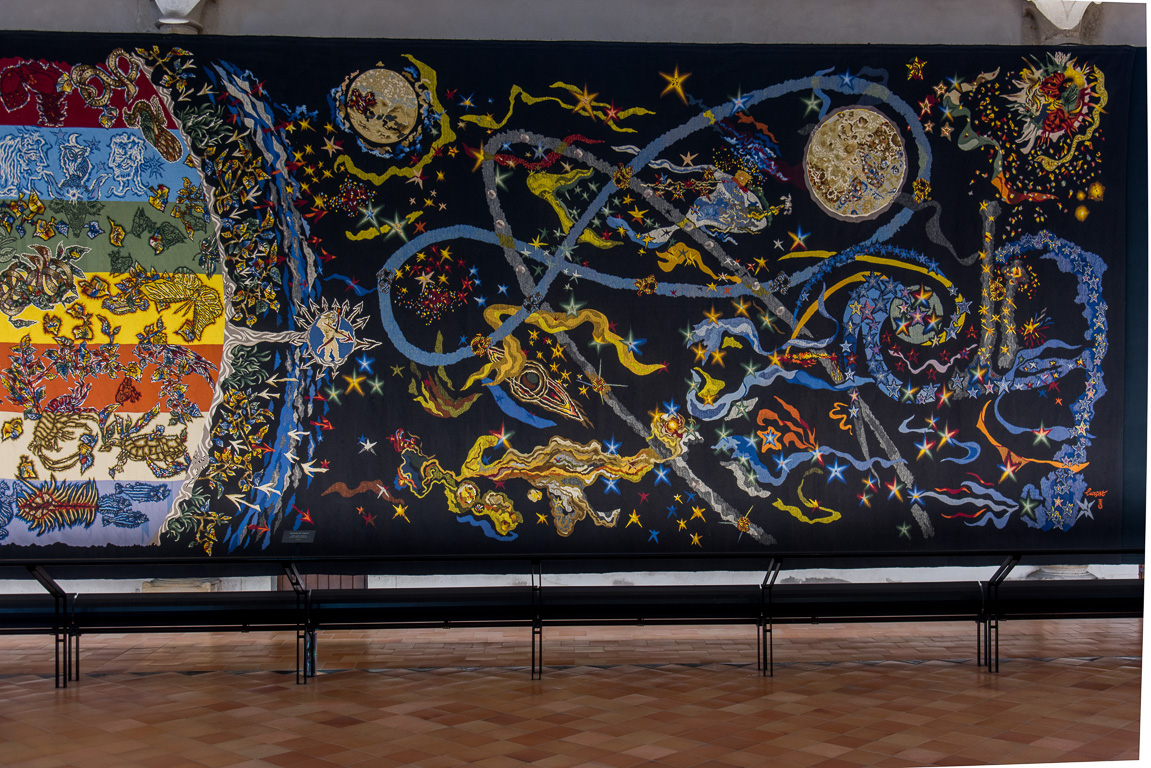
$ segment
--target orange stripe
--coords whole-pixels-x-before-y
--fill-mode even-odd
[[[140,394],[140,398],[134,402],[125,402],[121,409],[132,412],[144,412],[159,402],[162,411],[166,409],[166,402],[160,398],[161,382],[150,381],[156,366],[149,365],[144,370],[140,381],[131,383]],[[123,374],[114,380],[102,375],[88,380],[92,387],[83,407],[98,409],[116,401],[118,390],[125,378]],[[198,375],[190,374],[182,381],[187,387],[186,397],[206,413],[211,402],[214,386]],[[68,393],[78,382],[73,378],[57,378],[40,384],[47,389],[41,403],[46,404],[54,398]],[[192,348],[211,362],[218,363],[222,356],[222,345],[199,345]],[[11,402],[7,388],[0,384],[0,412],[22,412],[22,408]],[[119,360],[125,364],[138,361],[133,352],[134,345],[122,345],[119,351]],[[5,361],[4,369],[9,369],[11,365],[10,353],[14,345],[10,343],[0,343],[0,361]],[[49,347],[42,345],[32,345],[41,353]],[[213,370],[213,377],[218,380],[218,371]]]

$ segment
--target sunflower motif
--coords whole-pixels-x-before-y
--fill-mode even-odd
[[[1041,161],[1048,170],[1070,158],[1077,144],[1090,138],[1098,126],[1100,115],[1107,101],[1103,73],[1089,64],[1081,65],[1066,52],[1050,53],[1045,63],[1031,60],[1014,83],[1019,90],[1008,97],[1013,111],[1023,119],[1022,130],[1016,141],[1026,155],[1038,148],[1048,147],[1059,153],[1059,158],[1043,157]]]

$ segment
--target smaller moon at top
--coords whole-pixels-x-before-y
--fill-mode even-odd
[[[348,86],[344,96],[345,115],[352,128],[365,140],[375,145],[387,145],[396,143],[413,130],[419,118],[419,103],[417,95],[411,84],[396,72],[386,69],[372,69],[357,76]]]
[[[849,107],[832,112],[812,132],[804,155],[804,168],[807,184],[812,197],[819,206],[832,216],[845,221],[858,221],[870,219],[882,213],[894,202],[906,180],[908,169],[906,152],[899,130],[893,122],[877,110],[865,107]]]

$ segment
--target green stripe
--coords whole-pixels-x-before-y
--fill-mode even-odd
[[[67,222],[69,229],[68,235],[58,234],[46,241],[34,234],[35,221],[23,223],[25,234],[20,238],[15,227],[8,233],[5,225],[0,227],[0,252],[8,262],[13,254],[31,252],[31,244],[45,245],[54,250],[59,243],[80,245],[89,249],[77,264],[85,272],[113,272],[113,256],[118,252],[118,271],[125,271],[128,257],[144,267],[167,273],[181,266],[201,274],[205,271],[199,264],[200,243],[212,229],[211,222],[205,222],[205,229],[193,231],[193,237],[189,240],[182,221],[170,215],[174,200],[167,207],[167,212],[162,212],[147,203],[118,201],[98,202],[102,207],[98,213],[83,209],[85,202],[79,202],[80,210],[60,208],[64,201],[44,200],[45,212],[38,218],[47,221]],[[156,227],[171,236],[160,254],[155,253],[148,241],[157,229],[143,231],[139,236],[131,234],[138,211]],[[122,246],[116,247],[110,242],[111,218],[126,230]],[[102,233],[93,238],[88,237],[88,221],[97,221]],[[8,213],[6,200],[0,202],[0,217]],[[80,228],[72,227],[73,223],[81,224]]]

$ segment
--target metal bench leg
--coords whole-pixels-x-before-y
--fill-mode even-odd
[[[304,630],[304,668],[303,670],[305,678],[314,678],[317,674],[317,649],[316,630],[310,627]]]
[[[982,618],[976,618],[975,623],[976,625],[975,662],[978,668],[982,666],[982,645],[983,623]]]
[[[531,675],[531,680],[541,680],[543,667],[542,658],[542,648],[543,644],[542,635],[542,624],[539,622],[533,622],[532,627],[532,635],[531,642],[532,646]]]
[[[983,645],[984,651],[981,665],[986,667],[988,672],[996,674],[999,670],[999,618],[992,614],[985,618],[983,625]],[[979,650],[977,641],[977,662],[979,662]]]
[[[991,670],[991,638],[993,617],[989,615],[984,623],[984,665],[990,673]]]
[[[27,570],[54,599],[54,632],[55,688],[66,688],[71,676],[71,643],[69,637],[74,631],[74,618],[70,618],[72,605],[68,595],[40,565],[28,565]]]
[[[768,669],[768,675],[772,677],[774,676],[773,636],[773,622],[769,622],[767,630]]]
[[[58,630],[54,634],[55,658],[55,688],[66,688],[70,676],[67,669],[67,657],[70,649],[67,636],[64,632]]]
[[[531,566],[532,606],[533,610],[531,643],[532,647],[531,668],[531,680],[542,680],[543,663],[542,658],[543,639],[542,628],[542,585],[542,565],[540,560],[532,560]]]
[[[307,625],[297,625],[296,660],[296,684],[306,684],[308,678],[314,678],[317,674],[317,650],[316,629]]]
[[[757,628],[758,632],[757,653],[757,667],[765,677],[774,675],[773,662],[773,624],[769,619],[765,619]]]
[[[782,562],[773,556],[768,565],[764,578],[761,584],[760,622],[761,626],[760,651],[765,661],[761,668],[763,676],[774,676],[772,602],[774,585],[781,569]]]
[[[999,618],[995,617],[995,624],[993,629],[994,633],[994,650],[993,661],[994,667],[991,671],[995,673],[999,673],[999,660],[1000,656],[999,649]]]

